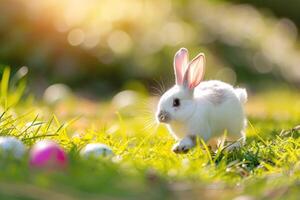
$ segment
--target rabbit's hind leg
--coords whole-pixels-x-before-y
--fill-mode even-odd
[[[223,143],[223,149],[228,152],[230,152],[234,150],[237,150],[243,147],[245,143],[245,135],[243,132],[239,135],[242,137],[238,137],[232,138],[233,137],[228,138],[227,137]]]

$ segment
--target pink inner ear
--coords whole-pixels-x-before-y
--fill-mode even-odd
[[[187,70],[188,76],[188,87],[191,89],[195,88],[202,80],[204,76],[205,70],[205,58],[204,54],[200,53],[191,61],[188,67],[188,72]]]
[[[188,64],[188,53],[187,49],[183,48],[182,48],[175,54],[174,61],[174,68],[176,80],[176,84],[179,85],[183,84],[183,78],[186,68]]]

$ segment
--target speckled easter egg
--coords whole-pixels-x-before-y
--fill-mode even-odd
[[[21,141],[16,138],[11,136],[6,136],[8,137],[0,137],[0,153],[3,155],[8,155],[8,154],[14,157],[19,159],[20,158],[25,154],[26,150],[25,146],[24,145]]]
[[[85,158],[93,157],[95,158],[102,157],[113,156],[114,154],[112,150],[107,145],[99,143],[89,143],[91,144],[87,144],[80,152],[80,155]]]
[[[67,155],[63,149],[56,143],[50,140],[44,140],[36,143],[32,148],[30,152],[30,165],[35,168],[48,169],[62,169],[66,168],[68,164],[68,160]]]

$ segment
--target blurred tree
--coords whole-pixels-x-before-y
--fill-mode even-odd
[[[269,10],[278,17],[282,17],[291,19],[299,28],[300,26],[300,14],[299,10],[300,6],[300,1],[296,0],[284,0],[286,1],[278,0],[263,0],[265,1],[257,0],[227,0],[236,3],[247,3],[252,5],[258,8]]]
[[[195,56],[199,51],[205,52],[208,58],[206,79],[220,79],[232,83],[245,82],[255,86],[262,85],[266,82],[284,80],[290,83],[299,84],[300,76],[298,68],[300,61],[300,52],[297,48],[297,29],[291,20],[278,20],[272,17],[266,17],[253,7],[244,5],[234,5],[220,2],[212,3],[207,0],[172,1],[168,0],[155,1],[143,0],[129,0],[125,1],[109,0],[100,1],[94,0],[87,1],[69,0],[2,0],[0,8],[0,63],[18,68],[24,65],[29,67],[32,88],[37,91],[43,91],[50,83],[63,82],[81,91],[92,90],[93,94],[103,96],[119,88],[131,80],[136,80],[148,85],[163,77],[168,86],[173,84],[172,69],[173,56],[177,49],[184,46],[190,49],[191,56]]]

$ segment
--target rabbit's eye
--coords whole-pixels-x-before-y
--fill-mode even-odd
[[[176,97],[173,101],[173,107],[177,107],[180,106],[180,100],[177,98]]]

